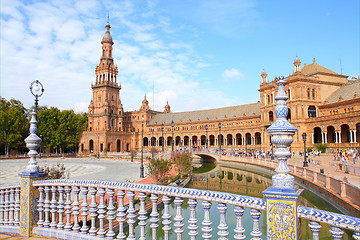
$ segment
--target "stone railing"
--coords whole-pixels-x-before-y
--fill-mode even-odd
[[[138,229],[139,239],[145,239],[145,226],[150,224],[152,239],[156,239],[160,224],[163,224],[164,239],[169,239],[170,232],[174,231],[178,239],[195,239],[197,235],[204,239],[209,239],[217,234],[220,239],[245,239],[245,232],[249,232],[253,239],[258,239],[268,233],[262,233],[259,224],[260,215],[267,212],[267,205],[265,199],[218,192],[144,184],[80,180],[42,180],[33,182],[35,192],[28,195],[34,196],[38,195],[37,203],[34,207],[37,211],[36,215],[32,217],[37,219],[37,226],[33,226],[33,234],[60,239],[115,239],[135,239],[135,225]],[[313,239],[318,239],[321,223],[329,224],[331,236],[335,239],[340,239],[343,233],[342,229],[349,229],[354,231],[353,239],[360,239],[360,219],[344,215],[298,206],[297,211],[297,217],[311,220],[309,226],[313,234]],[[20,197],[25,194],[19,184],[1,185],[0,190],[0,233],[19,233],[24,220],[20,215],[21,210]],[[245,210],[244,208],[250,208],[250,215],[253,221],[252,229],[244,229],[242,220]],[[213,203],[218,203],[217,209],[219,213],[220,222],[218,226],[211,226],[214,220],[210,216],[210,209]],[[235,214],[236,226],[233,230],[235,236],[229,236],[228,226],[226,219],[229,214]],[[184,219],[182,204],[184,199],[188,199],[188,210],[190,214],[188,219]],[[175,197],[176,215],[171,217],[169,210],[170,199]],[[195,213],[196,205],[201,202],[204,218],[198,219]],[[161,196],[163,204],[163,210],[159,219],[158,200]],[[228,205],[235,205],[234,213],[227,212]],[[146,204],[151,204],[150,216],[145,209]],[[187,236],[183,234],[186,222],[188,231]],[[134,199],[138,199],[139,206],[134,206]],[[200,233],[198,222],[202,225]],[[151,194],[150,201],[145,199]],[[119,234],[115,233],[115,226]],[[123,230],[127,227],[128,231]]]
[[[346,179],[340,180],[334,178],[329,174],[325,174],[318,172],[305,168],[288,164],[292,174],[315,184],[317,184],[326,189],[338,195],[339,197],[348,199],[360,208],[360,190],[359,188],[348,183]],[[266,158],[252,158],[234,157],[222,157],[221,160],[226,162],[227,161],[248,163],[256,165],[263,166],[270,168],[275,169],[277,165],[277,162]]]

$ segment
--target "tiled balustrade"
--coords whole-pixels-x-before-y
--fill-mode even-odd
[[[268,234],[260,232],[259,225],[259,218],[261,214],[266,214],[267,206],[264,199],[217,192],[164,186],[130,183],[78,180],[43,180],[32,183],[39,193],[37,203],[37,225],[32,232],[37,235],[63,239],[99,239],[103,238],[114,239],[135,239],[135,225],[140,229],[140,239],[145,239],[145,226],[149,224],[152,232],[152,239],[156,239],[157,232],[162,222],[165,239],[169,239],[169,233],[172,229],[176,234],[178,239],[193,239],[197,236],[204,239],[210,239],[215,236],[221,239],[245,239],[244,232],[249,232],[253,240]],[[297,211],[298,217],[311,220],[309,227],[313,234],[313,239],[318,239],[320,223],[325,223],[331,225],[331,234],[334,239],[340,239],[343,233],[342,228],[355,230],[354,239],[360,239],[360,219],[310,208],[298,206]],[[20,184],[0,186],[0,228],[2,233],[19,233],[20,207],[20,197],[21,191]],[[244,229],[242,219],[244,212],[244,208],[251,208],[250,213],[253,223],[253,229]],[[217,208],[220,218],[219,226],[213,226],[210,214],[210,208],[215,202],[219,203]],[[235,236],[230,236],[226,219],[227,214],[235,214],[237,221],[234,231]],[[184,219],[182,206],[184,199],[188,199],[190,215],[189,219]],[[169,211],[170,198],[175,198],[176,216],[170,216]],[[204,219],[198,219],[194,210],[199,203],[203,207]],[[145,209],[146,199],[147,194],[151,194],[150,202],[152,206],[150,216]],[[161,195],[164,206],[161,219],[159,218],[158,205],[158,199]],[[235,205],[234,212],[227,212],[227,205]],[[134,199],[139,199],[139,207],[134,207]],[[114,232],[114,226],[118,226],[118,234]],[[187,234],[183,233],[185,228],[189,230]],[[128,230],[126,235],[124,230],[127,225]]]

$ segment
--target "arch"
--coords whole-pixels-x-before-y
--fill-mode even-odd
[[[89,142],[89,149],[90,153],[94,151],[94,141],[91,139]]]
[[[159,146],[163,146],[163,137],[159,137]]]
[[[288,109],[288,113],[286,118],[287,120],[291,120],[291,111],[289,107]]]
[[[236,133],[236,145],[242,145],[242,136],[239,132],[237,135]]]
[[[255,144],[261,144],[261,133],[260,132],[256,132],[255,135]]]
[[[144,137],[143,140],[143,146],[148,146],[149,142],[148,138],[146,137]]]
[[[317,143],[322,143],[322,132],[320,127],[315,127],[314,130],[314,141],[315,145]]]
[[[316,112],[316,107],[312,105],[311,104],[308,108],[308,116],[309,118],[316,117],[317,117],[317,112],[316,114],[317,110]]]
[[[210,135],[209,138],[209,144],[210,146],[214,146],[215,142],[215,136],[214,135]]]
[[[327,130],[326,129],[327,133],[327,142],[330,143],[334,143],[336,142],[335,127],[333,126],[329,126],[326,128]]]
[[[180,136],[177,136],[175,139],[175,146],[179,146],[180,144],[181,139]],[[187,138],[187,143],[188,143],[189,137],[186,136]],[[189,145],[187,144],[185,144],[185,137],[184,138],[184,145]]]
[[[201,135],[200,140],[200,142],[201,146],[205,146],[206,144],[206,136],[205,135]]]
[[[232,134],[227,134],[227,145],[233,145],[233,139]]]
[[[156,138],[155,137],[151,137],[150,146],[155,146],[156,142]]]
[[[168,138],[167,136],[167,146],[171,146],[172,138],[170,135]]]
[[[192,136],[192,144],[193,146],[197,146],[197,136]]]
[[[343,126],[342,124],[340,128],[341,130],[341,141],[342,143],[346,143],[350,142],[350,130],[349,125],[345,124],[343,124]]]
[[[117,140],[116,147],[117,145],[116,150],[118,152],[122,151],[121,150],[121,144],[120,140]]]
[[[273,111],[269,111],[269,121],[272,122],[274,121],[274,116]]]
[[[245,136],[245,145],[251,145],[252,143],[251,138],[251,134],[250,133],[246,133]]]

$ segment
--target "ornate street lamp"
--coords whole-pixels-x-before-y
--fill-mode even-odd
[[[174,132],[173,134],[174,126],[174,122],[173,119],[171,123],[172,131],[172,152],[174,152]]]
[[[27,153],[30,157],[30,159],[27,166],[26,167],[26,172],[28,172],[32,173],[39,172],[39,167],[37,164],[36,157],[38,153],[36,150],[38,149],[41,143],[41,138],[36,135],[37,129],[37,114],[38,98],[43,95],[44,90],[43,85],[37,80],[31,83],[30,87],[30,91],[35,98],[35,107],[31,113],[30,128],[30,134],[25,140],[26,146],[31,150]]]
[[[164,128],[164,124],[163,122],[161,126],[162,134],[162,152],[164,152],[164,139],[163,132]]]
[[[143,133],[143,129],[144,131],[143,127],[144,123],[143,125],[144,117],[142,117],[142,127],[141,142],[142,142],[141,147],[141,157],[140,172],[140,178],[144,178],[144,173],[143,158],[143,144],[144,146],[143,142],[144,144]]]
[[[222,144],[221,139],[221,123],[218,124],[219,132],[219,154],[221,154],[221,142]]]
[[[303,133],[302,136],[304,143],[304,156],[303,167],[308,167],[308,163],[306,157],[307,159],[306,148],[306,138],[307,134],[305,133]]]
[[[97,158],[99,159],[100,153],[100,145],[99,136],[101,135],[97,134],[98,150],[98,152],[97,156],[98,154]]]
[[[208,135],[207,131],[208,129],[208,125],[205,125],[206,134],[205,145],[206,150],[208,147]]]

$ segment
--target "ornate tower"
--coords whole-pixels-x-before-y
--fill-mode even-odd
[[[164,113],[171,113],[170,105],[168,104],[168,100],[167,103],[165,106]]]
[[[107,29],[101,42],[102,46],[102,53],[99,65],[96,66],[95,73],[95,84],[90,85],[93,90],[93,96],[89,106],[89,125],[88,130],[91,131],[110,131],[108,130],[116,131],[117,126],[121,125],[123,110],[119,95],[121,87],[117,82],[118,68],[114,65],[114,61],[112,57],[112,50],[113,42],[110,33],[110,26],[109,21],[105,27]]]
[[[298,57],[297,55],[296,57],[293,64],[294,64],[295,68],[295,73],[300,71],[301,69],[300,68],[301,62]]]

